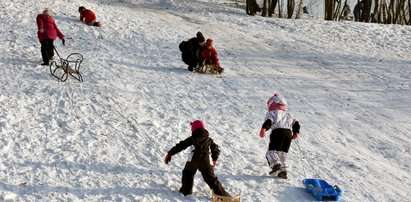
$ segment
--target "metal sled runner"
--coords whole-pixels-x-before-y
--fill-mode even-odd
[[[65,59],[61,57],[56,48],[54,48],[55,52],[56,52],[59,59],[58,61],[52,61],[49,66],[51,75],[56,78],[60,81],[65,82],[68,78],[69,75],[77,80],[81,82],[83,82],[83,80],[82,76],[80,72],[80,67],[83,60],[83,56],[79,53],[72,53]]]

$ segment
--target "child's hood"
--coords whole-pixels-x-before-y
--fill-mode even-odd
[[[198,145],[201,144],[209,138],[209,134],[207,130],[203,128],[200,128],[193,131],[192,135],[193,143],[194,145]]]

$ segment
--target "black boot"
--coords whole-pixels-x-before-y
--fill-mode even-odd
[[[192,68],[194,67],[190,65],[189,67],[188,65],[188,70],[192,72],[194,68]]]
[[[44,62],[40,65],[45,66],[49,66],[49,62]]]
[[[269,175],[274,176],[276,176],[281,167],[281,164],[275,164],[272,169],[269,173]]]
[[[278,177],[283,179],[287,179],[287,171],[284,170],[284,171],[279,172],[277,176]]]
[[[193,193],[191,192],[185,192],[181,189],[183,188],[180,188],[179,192],[185,196],[190,195]]]
[[[218,71],[219,74],[222,74],[224,71],[224,69],[220,67]]]

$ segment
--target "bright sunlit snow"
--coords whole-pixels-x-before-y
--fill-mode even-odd
[[[227,1],[185,0],[130,0],[126,1],[94,0],[1,0],[0,8],[0,200],[16,201],[210,201],[210,190],[197,173],[192,197],[184,197],[178,191],[186,154],[176,155],[168,167],[163,161],[166,152],[179,141],[190,135],[189,121],[200,119],[205,121],[211,136],[222,150],[216,172],[223,185],[231,194],[240,193],[242,201],[313,201],[312,197],[304,191],[301,181],[306,178],[319,177],[339,186],[344,190],[342,201],[409,201],[411,186],[411,26],[369,24],[349,22],[328,22],[320,20],[293,20],[247,16],[244,10]],[[302,123],[300,138],[292,143],[288,160],[289,180],[281,180],[270,177],[265,155],[269,139],[258,138],[258,132],[264,120],[266,108],[265,101],[275,92],[280,92],[288,99],[289,111]],[[36,34],[36,15],[47,7],[54,11],[57,24],[66,37],[66,47],[58,39],[54,44],[64,57],[73,52],[80,52],[85,58],[81,71],[85,80],[82,84],[72,78],[63,83],[50,76],[48,67],[41,66],[40,46]],[[182,61],[178,46],[181,41],[193,37],[197,31],[202,31],[206,37],[213,38],[225,71],[222,78],[211,75],[191,73]],[[95,10],[103,28],[89,27],[79,22],[77,9],[80,5]]]

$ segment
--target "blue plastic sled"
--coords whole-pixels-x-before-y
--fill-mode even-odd
[[[308,192],[312,194],[316,200],[323,201],[339,201],[340,197],[341,197],[342,191],[338,186],[332,186],[325,181],[326,180],[318,179],[304,179],[303,182],[307,191]]]

